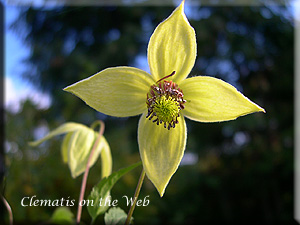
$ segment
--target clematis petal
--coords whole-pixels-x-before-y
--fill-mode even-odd
[[[184,0],[180,6],[176,8],[172,14],[164,21],[158,25],[151,37],[149,42],[148,49],[148,60],[151,73],[156,81],[170,74],[175,70],[175,75],[171,78],[175,82],[179,82],[187,77],[194,65],[196,56],[196,42],[195,31],[190,25],[184,13]]]
[[[85,170],[89,156],[94,140],[94,131],[88,127],[84,127],[84,128],[74,132],[68,134],[72,134],[68,138],[69,142],[68,144],[67,155],[66,160],[67,158],[68,165],[71,172],[72,177],[75,178],[82,174]],[[97,149],[94,154],[92,159],[91,160],[90,164],[91,166],[95,163],[99,156],[101,149]]]
[[[176,171],[183,156],[186,144],[186,126],[184,118],[182,115],[179,118],[179,123],[175,127],[169,130],[165,128],[162,124],[158,125],[150,121],[146,117],[146,112],[141,117],[139,122],[138,133],[138,137],[139,149],[144,169],[148,177],[154,185],[160,194],[161,198],[163,196],[165,189],[170,180],[172,176]]]
[[[121,117],[134,116],[140,114],[145,110],[146,104],[146,96],[150,86],[155,82],[149,74],[142,70],[131,67],[115,67],[106,69],[90,77],[65,88],[64,90],[73,93],[84,101],[91,107],[105,114],[112,116]]]
[[[97,152],[101,152],[101,178],[107,177],[111,174],[112,168],[112,159],[110,147],[108,143],[104,137],[102,137],[100,141],[101,141],[98,145],[96,150],[96,154]],[[94,132],[95,138],[95,142],[100,134],[98,132]]]
[[[247,98],[235,88],[231,85],[219,79],[211,77],[205,76],[198,76],[184,80],[180,85],[184,95],[184,99],[188,101],[185,104],[185,108],[182,112],[185,116],[193,120],[201,122],[212,122],[232,120],[236,119],[237,117],[256,112],[265,112],[265,110],[251,101]]]

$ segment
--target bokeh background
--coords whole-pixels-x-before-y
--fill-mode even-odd
[[[150,181],[146,178],[139,197],[149,196],[150,204],[146,207],[137,207],[134,213],[135,224],[181,224],[248,223],[252,222],[271,223],[293,223],[294,196],[293,189],[294,161],[294,30],[292,10],[288,5],[231,6],[219,6],[189,5],[187,0],[185,11],[190,22],[196,31],[197,41],[197,61],[190,75],[210,75],[230,83],[250,99],[266,109],[267,114],[259,113],[239,118],[234,121],[218,123],[197,123],[187,119],[188,137],[185,155],[179,168],[170,181],[163,198],[161,198]],[[9,30],[19,37],[22,42],[29,50],[22,63],[25,67],[21,72],[22,82],[38,92],[40,99],[39,103],[32,98],[25,98],[18,109],[7,106],[5,118],[6,139],[5,144],[5,175],[0,189],[12,207],[15,223],[42,223],[48,221],[56,207],[22,207],[20,202],[23,197],[35,195],[41,199],[58,199],[63,198],[78,199],[82,176],[72,180],[68,167],[62,162],[60,148],[62,137],[55,138],[36,148],[29,147],[28,142],[39,138],[63,123],[73,121],[89,126],[96,120],[103,120],[106,125],[105,136],[110,144],[113,158],[113,172],[140,160],[137,141],[137,126],[139,117],[115,118],[96,112],[77,97],[62,91],[63,88],[108,67],[123,65],[133,66],[149,71],[147,63],[147,43],[155,27],[171,13],[176,6],[140,6],[127,4],[127,6],[80,6],[72,7],[63,5],[18,7],[17,16],[9,25]],[[112,197],[119,200],[119,206],[127,212],[128,210],[122,195],[133,196],[140,171],[140,167],[123,177],[112,190]],[[86,195],[99,180],[101,171],[100,159],[91,170],[89,175]],[[1,202],[0,223],[8,223],[8,216]],[[90,224],[90,217],[84,207],[82,221],[86,224]],[[97,224],[103,224],[103,216],[98,216]],[[76,214],[77,207],[71,207],[71,211]]]

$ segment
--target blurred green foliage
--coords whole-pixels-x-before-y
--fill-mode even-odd
[[[290,11],[285,6],[268,6],[260,7],[185,7],[186,14],[197,35],[197,62],[190,75],[211,75],[222,79],[234,85],[253,101],[266,109],[266,114],[253,114],[230,122],[202,124],[187,120],[188,132],[188,139],[185,157],[182,164],[171,180],[164,197],[160,198],[151,182],[146,179],[141,191],[140,198],[150,195],[150,204],[146,207],[137,207],[133,215],[137,224],[192,224],[221,222],[228,223],[256,222],[267,223],[285,223],[293,221],[293,171],[294,119],[293,102],[294,30]],[[98,119],[104,120],[106,125],[105,136],[110,145],[114,162],[113,171],[138,161],[137,129],[138,117],[126,118],[113,118],[94,111],[77,98],[68,93],[63,93],[62,88],[111,66],[128,65],[145,68],[145,61],[148,40],[155,27],[173,11],[174,7],[57,7],[49,9],[25,8],[12,27],[31,48],[31,55],[27,60],[28,70],[23,76],[39,88],[49,93],[52,98],[52,106],[46,110],[40,110],[29,101],[25,102],[21,111],[15,114],[6,112],[6,163],[7,171],[4,183],[4,193],[12,207],[16,223],[47,221],[56,208],[52,207],[22,207],[20,203],[23,197],[35,195],[42,199],[58,199],[63,198],[78,199],[81,177],[72,180],[67,166],[63,164],[60,154],[61,138],[48,142],[38,148],[28,147],[28,142],[37,139],[45,129],[52,130],[68,120],[88,125]],[[129,209],[122,195],[133,196],[140,170],[125,175],[112,190],[112,197],[119,200],[119,206],[127,212]],[[99,161],[90,171],[86,194],[100,180],[101,166]],[[91,221],[84,207],[82,220],[87,224]],[[75,214],[78,207],[72,207],[71,211]],[[103,223],[103,218],[98,218],[97,223]],[[7,218],[4,209],[1,218]]]

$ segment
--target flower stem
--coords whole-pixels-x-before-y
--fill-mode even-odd
[[[12,225],[13,225],[13,215],[12,210],[9,204],[5,198],[3,198],[5,197],[1,195],[2,200],[4,204],[7,209],[9,216],[9,224]]]
[[[130,223],[130,222],[133,212],[134,211],[138,196],[139,196],[140,190],[142,186],[143,181],[145,176],[145,172],[142,168],[142,171],[136,188],[134,196],[134,201],[130,208],[130,210],[129,210],[125,224],[125,225],[129,225]]]
[[[89,165],[96,148],[97,147],[102,136],[104,132],[105,125],[103,121],[99,121],[100,125],[100,129],[99,134],[96,141],[95,142],[93,146],[89,156],[84,174],[82,181],[80,193],[78,205],[77,216],[77,217],[76,221],[78,225],[80,222],[82,210],[82,206],[80,204],[81,201],[83,200],[86,186],[88,174],[89,173],[90,165]]]

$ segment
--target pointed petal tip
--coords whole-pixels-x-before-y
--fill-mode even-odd
[[[255,103],[249,100],[253,105],[253,106],[252,110],[250,110],[247,112],[236,117],[236,119],[241,116],[243,116],[254,113],[258,113],[263,112],[261,113],[266,113],[265,109],[261,107]]]
[[[168,183],[163,187],[159,187],[154,184],[154,185],[158,192],[161,198],[162,198],[165,192],[166,186],[167,188]]]
[[[151,181],[158,192],[160,197],[162,198],[164,196],[166,187],[168,186],[170,179],[163,187],[161,184],[153,182],[151,179],[149,179],[148,175],[147,175],[148,179]],[[147,174],[147,172],[145,173]]]
[[[165,190],[169,182],[166,183],[164,187],[163,186],[159,186],[159,184],[152,182],[152,181],[149,177],[146,170],[145,170],[147,178],[150,180],[158,192],[160,197],[162,198],[165,192]]]
[[[68,86],[62,89],[62,90],[67,92],[71,92],[71,90],[70,90],[72,85],[71,85],[69,86]]]
[[[261,112],[266,113],[266,110],[265,109],[261,107],[257,104],[253,102],[252,102],[255,106],[256,108],[254,112]],[[249,99],[249,101],[250,101],[250,100]]]
[[[183,0],[179,6],[178,5],[177,10],[174,11],[180,10],[181,10],[181,11],[184,15],[186,18],[184,11],[185,0]]]
[[[162,198],[165,192],[165,190],[169,182],[168,182],[164,185],[166,186],[160,186],[160,187],[156,185],[153,183],[157,190],[161,198]]]
[[[260,108],[260,112],[266,113],[266,110],[264,108]]]
[[[81,80],[81,81],[76,82],[62,89],[64,91],[69,92],[75,94],[74,90],[76,90],[76,88],[77,84],[85,80]]]

